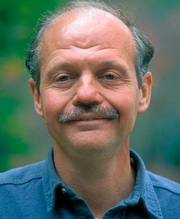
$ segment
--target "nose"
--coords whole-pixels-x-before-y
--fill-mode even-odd
[[[99,92],[99,85],[95,78],[91,75],[90,75],[87,74],[80,77],[78,82],[77,84],[76,93],[73,100],[73,104],[76,105],[94,105],[101,104],[103,100],[103,98]]]

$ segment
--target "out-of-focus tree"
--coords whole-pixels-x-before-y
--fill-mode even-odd
[[[26,95],[27,91],[26,89],[28,76],[25,70],[24,62],[25,58],[26,50],[33,34],[34,30],[37,25],[37,21],[41,14],[46,12],[48,10],[54,9],[57,4],[61,4],[66,1],[47,0],[41,1],[22,0],[12,1],[1,0],[0,13],[0,79],[1,83],[0,88],[0,171],[3,171],[12,168],[13,164],[15,167],[17,159],[23,159],[26,154],[27,158],[31,150],[30,143],[27,141],[28,137],[27,120],[22,118],[23,114],[25,119],[32,115],[25,114],[27,112],[22,112],[21,109],[25,110],[29,102]],[[21,160],[18,165],[24,162]],[[29,137],[33,139],[33,136]],[[25,163],[26,158],[24,160]]]

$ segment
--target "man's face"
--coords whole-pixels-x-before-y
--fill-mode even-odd
[[[35,106],[38,114],[44,118],[50,133],[55,141],[55,146],[67,153],[77,153],[108,152],[120,146],[127,145],[129,135],[133,128],[137,113],[145,111],[148,105],[148,101],[145,101],[144,89],[139,89],[137,84],[135,68],[135,47],[133,39],[130,32],[127,27],[116,18],[107,13],[101,12],[99,16],[92,12],[83,17],[79,17],[75,14],[71,16],[71,20],[65,16],[61,16],[56,22],[47,29],[43,37],[41,47],[41,73],[40,94],[39,96],[32,80],[30,82],[33,91],[35,102]]]

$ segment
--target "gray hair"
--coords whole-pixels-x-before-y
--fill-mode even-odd
[[[83,10],[89,8],[93,9],[93,8],[102,10],[111,14],[121,20],[128,27],[132,34],[135,42],[136,48],[136,75],[139,88],[142,84],[142,79],[144,74],[149,71],[149,63],[153,56],[154,50],[152,45],[145,35],[136,28],[131,18],[125,14],[125,12],[121,7],[115,8],[112,6],[110,6],[101,1],[72,1],[63,6],[59,8],[54,12],[47,16],[45,16],[41,19],[38,30],[29,47],[26,60],[26,65],[27,69],[32,77],[36,83],[36,86],[39,92],[40,84],[40,45],[43,34],[48,26],[50,26],[56,18],[65,13],[74,9]]]

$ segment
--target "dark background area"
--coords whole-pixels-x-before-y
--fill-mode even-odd
[[[180,19],[180,1],[154,0],[122,0],[122,2],[135,19],[136,25],[148,35],[155,47],[156,52],[151,65],[154,81],[151,105],[146,113],[138,116],[137,122],[133,133],[131,137],[131,148],[135,149],[143,158],[148,169],[174,180],[180,183],[180,82],[180,27],[179,23]],[[37,21],[41,15],[46,13],[66,1],[48,0],[39,1],[25,0],[7,1],[1,0],[0,7],[0,172],[16,167],[45,159],[47,152],[52,145],[52,141],[47,132],[43,120],[37,116],[34,110],[32,96],[28,84],[29,76],[25,68],[24,63],[27,47],[33,35],[37,25]]]

